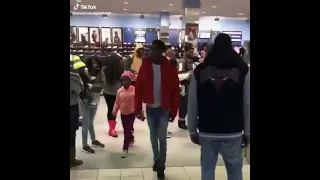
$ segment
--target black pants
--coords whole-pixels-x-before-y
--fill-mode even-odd
[[[103,93],[107,106],[108,110],[107,115],[108,120],[115,120],[116,118],[117,117],[113,117],[112,113],[113,109],[116,99],[116,95],[111,95],[104,93]]]
[[[184,96],[180,95],[180,99],[179,112],[179,118],[183,119],[186,118],[187,113],[188,99],[188,85],[187,87],[186,85],[185,90],[186,95]]]
[[[70,106],[70,149],[73,148],[75,148],[76,142],[76,130],[78,129],[79,125],[79,108],[77,103],[76,105],[74,105]]]

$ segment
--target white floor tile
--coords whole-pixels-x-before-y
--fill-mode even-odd
[[[145,180],[157,180],[156,172],[154,172],[152,168],[142,168],[143,174]]]
[[[121,169],[121,176],[122,178],[125,177],[139,176],[143,176],[142,171],[142,169],[140,168],[134,168],[130,169]]]
[[[98,178],[114,177],[120,177],[121,175],[121,170],[119,169],[100,169],[98,173]]]
[[[71,170],[70,173],[73,179],[89,179],[87,180],[92,179],[96,179],[98,174],[98,170]]]
[[[185,180],[189,179],[187,174],[186,173],[186,172],[183,167],[167,167],[165,173],[165,174],[167,178],[167,179],[174,180]]]
[[[125,177],[121,177],[121,180],[144,180],[144,177],[142,176],[129,176]]]
[[[185,170],[187,174],[190,179],[191,180],[197,180],[201,179],[201,168],[199,167],[184,167]]]
[[[119,176],[117,177],[107,177],[99,178],[96,180],[121,180],[121,177]]]

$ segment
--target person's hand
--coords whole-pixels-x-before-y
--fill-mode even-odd
[[[195,144],[200,145],[199,136],[199,134],[197,133],[191,133],[190,136],[191,141]]]
[[[112,116],[115,117],[116,117],[117,113],[116,112],[112,112]]]
[[[87,84],[89,90],[92,88],[92,84]]]
[[[169,122],[173,123],[171,122],[173,122],[175,118],[170,117],[169,120]]]
[[[142,111],[137,113],[136,114],[136,118],[140,119],[142,121],[146,120],[145,119],[144,112]]]

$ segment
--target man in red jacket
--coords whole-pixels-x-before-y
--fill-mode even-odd
[[[180,93],[178,73],[177,69],[171,65],[167,58],[162,54],[166,51],[166,47],[163,41],[159,40],[154,40],[152,43],[150,57],[144,59],[138,75],[135,87],[135,111],[138,118],[140,118],[144,116],[142,112],[142,102],[146,103],[146,108],[147,120],[150,132],[150,136],[154,158],[154,163],[153,170],[157,172],[158,180],[164,180],[164,171],[165,167],[167,146],[166,135],[169,121],[173,122],[177,114],[177,111],[179,107]]]

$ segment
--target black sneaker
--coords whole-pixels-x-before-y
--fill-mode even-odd
[[[181,130],[182,129],[186,130],[187,129],[186,122],[187,121],[180,121],[182,120],[178,121],[178,126]]]
[[[86,146],[82,148],[84,149],[83,150],[88,153],[95,153],[95,152],[90,146]]]
[[[92,141],[92,146],[103,148],[106,146],[97,140],[93,140],[95,141]]]
[[[153,167],[153,171],[156,172],[158,170],[158,166],[159,160],[156,160],[154,163]]]
[[[158,168],[157,173],[158,180],[165,180],[164,169],[159,169]]]

